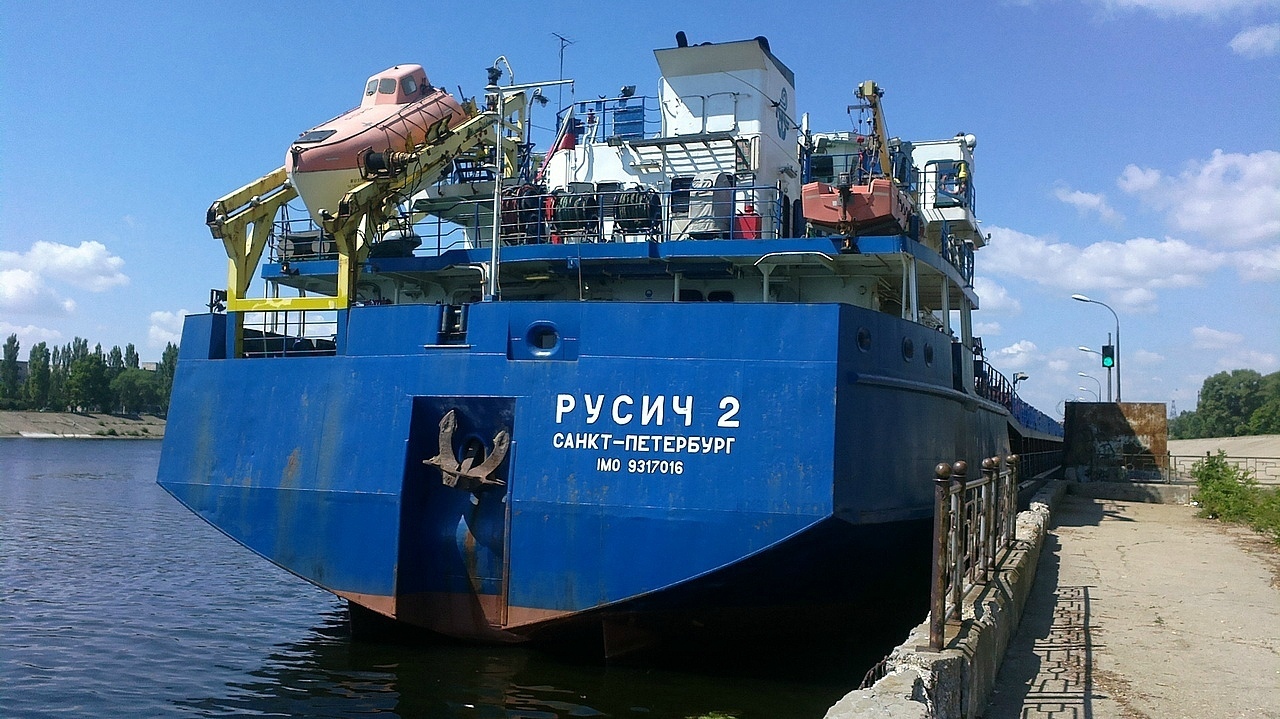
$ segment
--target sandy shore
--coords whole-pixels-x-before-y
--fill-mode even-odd
[[[165,427],[165,419],[152,415],[130,417],[105,414],[86,414],[22,411],[0,411],[0,437],[11,436],[36,437],[133,438],[163,438]]]

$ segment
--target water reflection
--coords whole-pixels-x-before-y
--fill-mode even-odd
[[[698,717],[714,713],[739,719],[820,716],[849,688],[847,673],[839,683],[805,682],[697,674],[652,667],[578,664],[519,647],[482,647],[452,644],[405,646],[351,640],[345,609],[329,612],[305,640],[276,647],[260,669],[248,673],[253,679],[227,682],[227,696],[178,702],[203,714],[254,714],[331,717],[383,714],[404,717],[465,717],[518,719],[552,719],[560,717]]]

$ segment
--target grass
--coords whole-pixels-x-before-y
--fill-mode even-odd
[[[1216,456],[1209,456],[1193,464],[1192,473],[1197,482],[1198,490],[1196,498],[1201,507],[1199,516],[1235,523],[1246,524],[1255,530],[1268,536],[1275,544],[1280,545],[1280,488],[1261,488],[1250,471],[1242,469],[1227,461],[1225,453],[1220,450]]]

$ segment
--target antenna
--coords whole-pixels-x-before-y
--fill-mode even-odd
[[[559,40],[559,75],[558,80],[563,80],[563,69],[564,51],[566,47],[576,42],[558,33],[550,33]],[[563,85],[558,89],[557,111],[564,109],[562,100],[563,90]]]

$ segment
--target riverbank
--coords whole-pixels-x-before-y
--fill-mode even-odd
[[[165,419],[154,415],[127,416],[106,414],[40,412],[32,411],[0,411],[0,437],[101,438],[162,438],[165,430]]]

